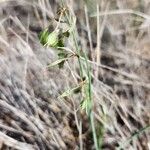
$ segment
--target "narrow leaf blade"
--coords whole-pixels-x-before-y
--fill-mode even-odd
[[[67,97],[75,93],[77,93],[75,92],[81,88],[81,85],[78,85],[77,87],[70,89],[69,89],[59,96],[59,98],[62,98]]]
[[[62,63],[63,62],[68,60],[68,58],[61,58],[63,59],[59,59],[47,66],[49,67],[53,67]]]

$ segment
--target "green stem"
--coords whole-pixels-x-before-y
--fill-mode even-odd
[[[91,112],[90,115],[90,119],[92,130],[93,137],[95,149],[98,150],[100,150],[98,144],[96,132],[94,122],[93,112]]]
[[[84,51],[84,56],[86,64],[87,69],[86,67],[88,78],[88,94],[89,100],[91,104],[90,112],[89,116],[90,114],[90,119],[89,117],[90,120],[92,131],[93,136],[94,144],[96,150],[100,150],[97,139],[96,129],[94,123],[94,118],[92,110],[93,105],[92,100],[92,92],[91,77],[91,72],[90,71],[91,69],[89,65],[87,56],[85,52]]]
[[[75,32],[76,31],[72,31],[73,40],[74,42],[77,53],[78,56],[80,56],[81,55],[79,47],[76,39]],[[83,74],[83,66],[79,57],[78,57],[79,69],[80,67],[79,71],[80,69],[80,77],[83,78],[84,77]],[[73,20],[70,20],[68,15],[65,11],[65,15],[67,20],[68,25],[71,26],[71,21]],[[62,6],[65,7],[64,4],[63,0],[61,0]]]
[[[91,76],[90,69],[86,53],[84,52],[83,51],[84,55],[84,56],[86,64],[86,71],[87,71],[86,73],[88,77],[88,94],[86,91],[86,93],[91,105],[90,107],[89,118],[92,130],[93,137],[95,149],[98,150],[99,150],[98,142],[97,140],[96,129],[94,123],[94,119],[92,109],[92,91],[91,86],[92,88],[91,83]],[[75,46],[78,57],[79,68],[80,72],[80,76],[83,80],[84,75],[83,72],[84,65],[81,61],[81,55],[80,51],[76,37],[75,32],[75,30],[73,30],[72,33],[73,39]],[[72,19],[70,19],[66,11],[65,14],[67,21],[68,25],[71,26],[71,23]],[[63,8],[64,6],[64,4],[63,0],[61,0],[62,4]]]
[[[147,125],[147,126],[141,129],[137,132],[132,135],[132,136],[128,138],[126,142],[121,143],[119,147],[118,146],[117,150],[121,150],[121,149],[125,148],[125,145],[126,147],[128,143],[129,144],[133,139],[134,138],[138,137],[139,135],[140,134],[141,134],[145,131],[149,129],[150,129],[150,125]]]

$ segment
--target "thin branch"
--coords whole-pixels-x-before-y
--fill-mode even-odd
[[[112,15],[116,15],[127,14],[131,14],[139,16],[144,18],[148,20],[150,20],[150,16],[144,13],[137,11],[135,11],[131,9],[123,9],[121,10],[116,10],[105,12],[101,12],[100,11],[99,16]],[[97,13],[94,13],[89,16],[91,17],[97,17]]]

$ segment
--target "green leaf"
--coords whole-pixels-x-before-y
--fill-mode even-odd
[[[59,59],[63,59],[67,58],[68,54],[64,51],[60,51],[58,54]],[[59,68],[62,68],[64,66],[65,60],[63,61],[59,64]]]
[[[60,51],[58,54],[58,56],[61,60],[61,58],[66,58],[68,54],[64,51]]]
[[[62,33],[64,37],[69,37],[70,35],[70,33],[67,29],[67,31]]]
[[[59,96],[59,98],[62,98],[67,97],[75,93],[76,93],[77,90],[81,89],[81,85],[78,85],[77,87],[70,89],[69,89]]]
[[[97,130],[96,131],[97,135],[97,139],[99,147],[100,148],[102,148],[103,140],[105,131],[105,127],[102,123],[98,123],[97,126]]]
[[[58,31],[54,31],[48,35],[47,40],[47,44],[46,42],[47,46],[53,47],[56,47],[59,41],[58,36]]]
[[[47,43],[47,39],[50,33],[48,30],[48,29],[43,30],[45,31],[40,32],[39,36],[40,42],[43,46],[44,45]]]
[[[57,42],[57,47],[64,47],[64,44],[63,39],[59,39],[58,44]]]
[[[61,58],[63,59],[59,59],[47,66],[49,67],[53,67],[62,63],[63,62],[68,60],[68,58]]]
[[[80,102],[80,106],[82,110],[85,110],[88,115],[90,114],[92,105],[90,100],[88,99],[90,98],[85,98]]]

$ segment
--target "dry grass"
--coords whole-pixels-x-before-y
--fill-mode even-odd
[[[45,67],[56,59],[55,49],[45,48],[40,45],[37,35],[43,28],[48,26],[50,21],[55,26],[54,16],[58,7],[59,1],[51,2],[47,0],[30,1],[26,0],[7,0],[7,2],[2,0],[0,3],[0,110],[0,149],[42,149],[94,149],[91,129],[86,115],[80,111],[79,105],[81,100],[78,94],[63,100],[58,99],[58,96],[67,89],[78,83],[79,78],[77,60],[75,59],[68,61],[64,68],[60,70],[57,68],[48,69]],[[92,7],[88,4],[85,8],[82,1],[75,2],[71,0],[67,2],[70,9],[77,17],[77,27],[78,33],[77,37],[81,50],[86,50],[90,58],[89,62],[92,67],[92,79],[94,106],[94,115],[97,126],[97,134],[99,129],[104,130],[104,134],[100,133],[102,142],[102,150],[114,149],[121,144],[127,149],[136,150],[146,150],[150,149],[150,132],[148,129],[129,141],[127,139],[136,132],[150,124],[150,44],[149,25],[150,13],[148,8],[150,4],[145,1],[141,3],[136,0],[132,2],[127,0],[123,5],[120,0],[113,0],[111,4],[109,1],[101,0],[99,4]],[[65,45],[74,51],[74,46],[70,39]],[[95,13],[96,17],[90,17],[94,15]]]

